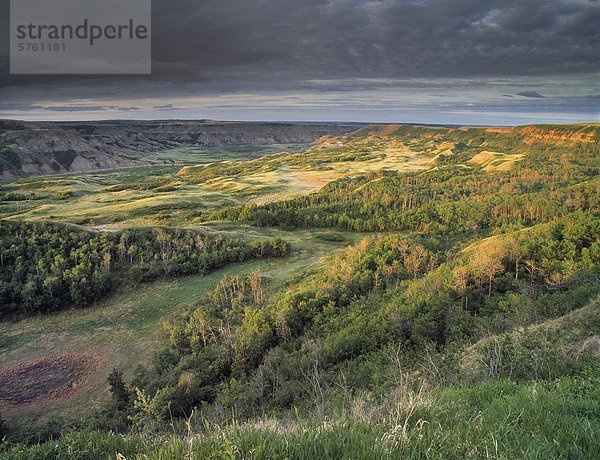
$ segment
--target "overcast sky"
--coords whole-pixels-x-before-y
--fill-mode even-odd
[[[1,0],[2,35],[0,65],[0,118],[47,120],[206,118],[233,120],[282,120],[404,122],[507,125],[541,122],[600,121],[600,0],[213,0],[154,0],[152,28],[152,76],[10,76],[8,46],[8,0]]]

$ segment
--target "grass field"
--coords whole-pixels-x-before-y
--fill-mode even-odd
[[[433,166],[433,154],[414,152],[403,144],[372,144],[359,146],[365,158],[349,161],[329,161],[331,149],[323,147],[310,150],[302,154],[280,154],[273,157],[265,157],[246,163],[235,161],[251,158],[251,154],[243,149],[216,156],[214,152],[200,149],[183,149],[179,152],[165,152],[169,158],[197,163],[208,163],[218,158],[224,162],[207,166],[179,167],[181,166],[144,168],[111,172],[23,180],[0,185],[0,219],[51,220],[69,222],[91,227],[106,226],[124,227],[146,225],[194,225],[202,222],[208,213],[226,206],[253,202],[259,204],[317,190],[330,181],[343,177],[363,174],[370,171],[383,170],[411,171],[428,169]],[[247,171],[217,173],[205,180],[196,180],[196,173],[205,171],[207,167],[212,169],[248,164]],[[253,155],[261,155],[280,147],[287,147],[287,152],[294,152],[294,146],[270,146]],[[354,145],[347,150],[353,153]]]
[[[234,161],[257,157],[263,155],[272,153],[283,152],[297,153],[302,151],[307,146],[304,144],[275,144],[245,145],[232,145],[216,147],[183,147],[158,151],[151,155],[149,160],[161,164],[172,162],[173,163],[188,163],[192,164],[207,163],[218,161]]]
[[[295,418],[262,418],[239,424],[232,420],[214,426],[202,424],[202,419],[192,420],[193,432],[182,431],[160,437],[135,434],[127,436],[90,431],[68,433],[59,440],[32,446],[17,446],[5,454],[11,460],[88,458],[92,459],[115,458],[174,460],[185,458],[212,459],[239,458],[261,460],[282,458],[300,460],[323,458],[371,460],[492,458],[497,459],[546,459],[555,458],[594,459],[600,455],[600,424],[596,416],[599,407],[598,378],[590,375],[577,378],[565,378],[549,383],[517,383],[509,381],[490,381],[470,387],[460,387],[434,392],[424,397],[415,397],[408,404],[397,398],[378,404],[355,400],[358,410],[318,420],[299,413]]]

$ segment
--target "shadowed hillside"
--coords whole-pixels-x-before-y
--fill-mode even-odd
[[[152,164],[170,164],[191,161],[174,152],[165,158],[159,153],[187,147],[210,149],[217,147],[224,151],[233,146],[254,146],[250,154],[261,152],[262,148],[275,145],[274,151],[284,150],[289,146],[306,145],[325,135],[337,135],[355,129],[356,125],[276,123],[245,123],[203,121],[159,121],[147,122],[133,121],[63,123],[38,122],[0,121],[0,178],[6,179],[122,168]]]

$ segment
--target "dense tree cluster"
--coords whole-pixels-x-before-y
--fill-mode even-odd
[[[110,292],[123,283],[133,283],[152,280],[164,276],[175,276],[206,273],[230,263],[243,261],[259,257],[278,257],[289,253],[289,244],[279,239],[250,242],[226,239],[220,236],[210,236],[197,231],[163,228],[133,229],[117,232],[90,232],[74,226],[48,223],[2,222],[0,228],[0,316],[21,314],[25,315],[62,309],[82,307]]]

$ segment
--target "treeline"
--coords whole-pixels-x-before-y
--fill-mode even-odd
[[[142,282],[165,276],[179,276],[191,274],[203,274],[228,264],[260,257],[279,257],[289,253],[290,245],[281,239],[247,242],[203,234],[197,231],[157,227],[133,229],[117,232],[92,232],[68,225],[49,223],[5,222],[0,224],[0,317],[15,315],[28,315],[84,306],[104,296],[122,284]]]
[[[213,213],[209,218],[213,220],[238,220],[261,226],[279,226],[285,228],[336,227],[359,231],[403,230],[425,232],[461,231],[500,229],[512,230],[555,219],[575,210],[594,212],[600,209],[600,184],[597,158],[600,153],[598,143],[579,145],[573,149],[538,150],[529,153],[509,171],[488,172],[475,167],[447,166],[425,172],[401,173],[386,171],[375,172],[359,177],[341,179],[331,182],[315,193],[283,201],[259,205],[253,204],[227,208]]]
[[[245,277],[226,277],[206,299],[166,326],[170,345],[155,355],[149,367],[139,369],[131,387],[136,389],[129,419],[140,428],[190,413],[194,407],[234,410],[237,415],[260,413],[313,403],[340,385],[357,390],[384,391],[398,378],[397,368],[390,368],[390,346],[403,350],[395,366],[429,374],[435,384],[460,379],[460,367],[452,352],[490,333],[498,333],[561,315],[584,305],[600,293],[600,224],[597,215],[574,213],[560,220],[504,236],[486,239],[462,251],[448,251],[434,239],[424,236],[409,238],[396,235],[366,239],[328,260],[323,270],[293,283],[275,297],[264,294],[269,289],[256,271]],[[547,376],[568,374],[584,364],[553,350],[543,355],[562,364],[542,362]],[[523,379],[540,377],[531,373],[530,359],[511,364]],[[433,362],[417,366],[424,352]]]
[[[0,193],[0,201],[27,201],[38,200],[43,198],[43,196],[32,192],[28,193],[5,192],[7,193]]]
[[[210,220],[239,220],[259,226],[279,226],[285,228],[335,227],[359,231],[405,230],[424,232],[438,232],[464,230],[516,229],[551,220],[576,210],[594,212],[600,210],[600,180],[594,178],[595,173],[580,183],[558,182],[532,171],[525,175],[487,174],[455,168],[436,171],[401,175],[387,172],[372,173],[364,177],[342,179],[329,184],[318,192],[288,200],[261,205],[250,205],[226,208],[210,215]]]

